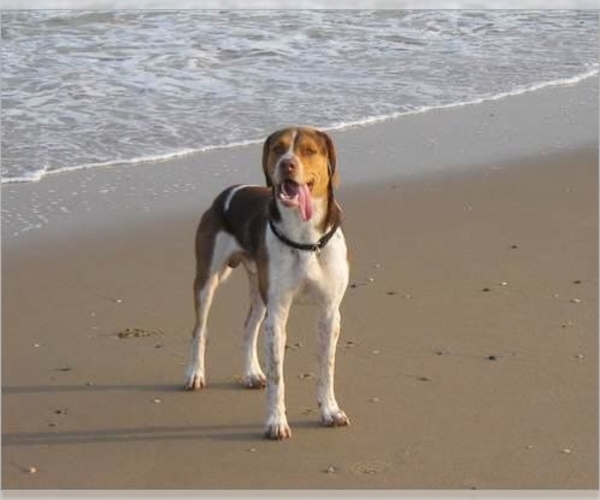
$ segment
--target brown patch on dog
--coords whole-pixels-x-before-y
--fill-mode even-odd
[[[286,153],[289,149],[295,128],[287,128],[273,133],[266,139],[263,145],[262,162],[263,170],[265,177],[266,185],[271,188],[272,184],[272,179],[277,162],[282,155]]]

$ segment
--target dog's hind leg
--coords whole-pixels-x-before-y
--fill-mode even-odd
[[[202,239],[203,235],[199,232],[199,249],[203,244],[208,247],[197,253],[197,272],[194,284],[194,298],[196,317],[196,321],[193,333],[191,358],[187,369],[184,389],[189,390],[197,390],[206,386],[205,369],[205,354],[207,338],[207,320],[215,291],[220,282],[224,280],[229,273],[228,265],[233,255],[240,250],[234,238],[229,234],[220,232],[211,240],[207,238]]]
[[[257,274],[254,270],[247,268],[250,296],[250,309],[244,327],[243,339],[244,361],[244,372],[243,383],[248,388],[264,388],[266,384],[266,378],[260,366],[257,354],[257,340],[261,325],[265,316],[266,308],[260,294]]]
[[[195,326],[193,331],[191,359],[189,363],[186,375],[185,390],[195,390],[204,388],[206,384],[205,373],[205,355],[207,336],[207,327],[206,329],[208,314],[214,293],[218,285],[219,279],[217,274],[213,274],[205,283],[200,285],[196,282],[194,286],[194,293],[196,316]]]

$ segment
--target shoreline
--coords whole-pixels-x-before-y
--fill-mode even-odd
[[[393,113],[389,115],[373,116],[352,122],[345,122],[319,128],[329,133],[343,132],[349,129],[358,128],[399,120],[410,116],[454,109],[497,101],[512,97],[526,95],[544,89],[550,89],[581,84],[589,79],[598,78],[598,70],[589,70],[589,71],[567,78],[542,82],[495,95],[471,100],[421,108],[413,110]],[[2,180],[4,184],[38,182],[49,176],[73,173],[82,170],[98,168],[124,167],[129,165],[167,162],[182,157],[197,155],[208,152],[263,144],[261,139],[246,139],[223,145],[209,145],[196,149],[184,148],[174,152],[145,157],[139,157],[122,160],[117,160],[66,167],[50,170],[39,170],[20,177],[12,177],[7,180]]]
[[[332,131],[331,135],[337,147],[342,188],[387,181],[400,177],[406,180],[490,168],[544,155],[550,156],[596,145],[598,137],[598,77],[593,77],[573,85],[545,88],[529,93],[457,108],[441,109],[365,126]],[[77,171],[48,177],[38,182],[2,185],[2,244],[11,245],[36,233],[63,235],[91,228],[98,231],[125,218],[130,225],[163,214],[184,214],[210,203],[212,196],[228,185],[239,183],[262,184],[260,169],[261,143],[239,147],[214,150],[161,162]]]

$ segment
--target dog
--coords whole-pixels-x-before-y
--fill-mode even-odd
[[[278,440],[290,438],[291,433],[286,414],[283,368],[286,340],[286,325],[290,308],[297,295],[309,296],[318,306],[318,364],[317,399],[322,424],[326,426],[347,426],[351,421],[337,403],[334,392],[335,355],[341,320],[339,309],[348,284],[349,273],[348,252],[341,224],[341,208],[334,198],[334,191],[339,182],[335,147],[329,135],[322,131],[307,127],[293,127],[275,131],[263,142],[262,165],[267,186],[245,185],[231,186],[220,193],[202,217],[196,233],[196,274],[193,287],[196,318],[193,334],[191,359],[186,373],[185,390],[197,390],[205,387],[205,354],[207,335],[207,318],[215,290],[235,267],[242,264],[247,273],[250,291],[250,308],[243,331],[244,357],[243,384],[249,388],[266,388],[267,401],[266,438]],[[262,371],[257,354],[257,338],[263,321],[266,344],[266,374]]]

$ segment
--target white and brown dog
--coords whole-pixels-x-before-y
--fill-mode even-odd
[[[334,394],[335,351],[340,331],[340,305],[348,283],[349,270],[346,245],[341,226],[341,209],[334,199],[334,189],[338,181],[335,150],[331,139],[325,132],[303,127],[279,130],[268,137],[264,143],[262,161],[267,187],[244,185],[232,186],[221,193],[202,217],[196,236],[196,257],[197,267],[194,289],[196,324],[193,332],[192,353],[186,376],[185,389],[192,390],[203,388],[206,384],[204,363],[207,333],[207,317],[215,289],[235,267],[242,263],[247,271],[250,287],[250,309],[245,323],[243,336],[245,359],[243,383],[250,388],[267,387],[268,412],[265,434],[270,439],[287,439],[292,435],[285,413],[283,366],[286,340],[286,325],[290,308],[296,295],[305,292],[319,305],[318,334],[318,369],[317,399],[323,426],[349,426],[349,419],[339,407]],[[263,319],[266,338],[266,377],[261,369],[257,355],[257,338]]]

